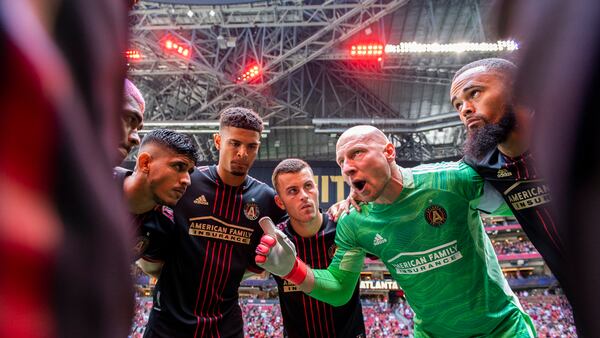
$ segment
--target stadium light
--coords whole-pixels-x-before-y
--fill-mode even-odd
[[[141,54],[139,50],[131,49],[125,51],[125,56],[128,61],[134,61],[138,60],[142,58]]]
[[[383,44],[379,43],[364,43],[360,44],[352,45],[350,49],[350,56],[355,59],[368,60],[374,60],[381,61],[382,55],[383,57],[384,48]]]
[[[170,36],[167,36],[164,40],[163,44],[164,49],[168,52],[172,53],[177,54],[185,58],[189,58],[191,55],[191,50],[190,46]]]
[[[240,82],[250,82],[254,80],[260,75],[261,75],[261,68],[256,64],[248,67],[244,73],[237,77],[237,81]]]

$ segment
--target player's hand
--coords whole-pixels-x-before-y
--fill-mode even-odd
[[[327,212],[331,219],[335,222],[337,222],[340,216],[341,217],[345,212],[346,214],[350,213],[350,207],[353,206],[359,212],[361,211],[360,202],[357,198],[353,190],[351,190],[349,195],[346,199],[336,203],[329,208]]]
[[[263,217],[258,221],[265,234],[261,239],[260,243],[257,247],[255,261],[257,265],[274,274],[280,276],[287,276],[292,270],[296,261],[296,249],[294,245],[282,231],[276,228],[272,221],[269,217]]]

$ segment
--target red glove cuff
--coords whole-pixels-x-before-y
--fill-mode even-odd
[[[293,267],[289,274],[288,274],[282,278],[285,279],[289,281],[295,285],[299,285],[306,279],[307,273],[307,267],[305,263],[297,257],[296,258],[296,259]]]

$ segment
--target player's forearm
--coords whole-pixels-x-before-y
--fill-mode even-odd
[[[360,273],[356,273],[334,269],[330,268],[326,270],[310,270],[305,282],[301,289],[310,296],[321,301],[328,303],[334,306],[340,306],[346,304],[351,298],[358,280]]]

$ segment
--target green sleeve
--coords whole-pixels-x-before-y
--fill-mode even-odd
[[[321,301],[325,302],[334,306],[341,306],[347,303],[351,298],[361,272],[355,272],[343,271],[330,266],[327,270],[313,270],[315,281],[313,291],[309,293],[309,296]]]
[[[338,223],[336,231],[336,242],[337,248],[333,259],[329,266],[326,270],[313,270],[315,281],[313,289],[309,294],[312,297],[335,306],[340,306],[345,304],[350,300],[357,282],[360,276],[364,260],[365,254],[364,250],[357,245],[355,236],[350,224],[353,217],[349,216],[342,217]]]

